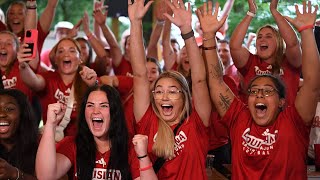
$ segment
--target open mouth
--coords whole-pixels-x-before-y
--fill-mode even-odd
[[[265,115],[267,110],[267,106],[265,104],[261,103],[257,103],[255,106],[256,112],[259,118],[260,117],[261,117]]]
[[[165,115],[167,115],[171,113],[173,108],[173,106],[168,104],[164,104],[162,105],[161,106],[163,111]]]
[[[267,50],[268,49],[268,45],[264,44],[260,45],[260,50],[263,51]]]
[[[8,132],[10,125],[10,123],[8,122],[0,122],[0,133],[4,133]]]
[[[103,123],[103,119],[99,118],[94,118],[92,119],[93,127],[96,129],[98,129],[102,127]]]
[[[6,61],[7,59],[7,52],[3,51],[1,52],[0,53],[0,61]]]

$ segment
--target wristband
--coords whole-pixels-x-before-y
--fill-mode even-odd
[[[306,25],[299,28],[298,31],[300,33],[304,30],[309,29],[313,29],[314,28],[314,24],[309,24],[311,25]]]
[[[185,34],[181,34],[182,39],[185,40],[186,40],[194,36],[194,33],[192,29],[191,31]]]
[[[149,165],[143,168],[139,168],[140,171],[145,171],[151,169],[152,165],[152,163],[149,164]]]
[[[156,24],[159,25],[164,25],[165,23],[164,19],[163,21],[156,21]]]
[[[203,41],[207,41],[213,39],[217,38],[216,37],[215,35],[214,37],[208,38],[203,38]]]
[[[147,154],[142,156],[137,156],[137,157],[139,160],[148,156]]]
[[[257,16],[256,15],[256,14],[249,11],[247,11],[247,15],[253,17]]]
[[[203,50],[212,50],[216,49],[216,46],[213,46],[209,47],[202,47]]]

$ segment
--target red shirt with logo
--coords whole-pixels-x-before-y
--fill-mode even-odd
[[[287,106],[278,116],[273,124],[265,127],[259,126],[255,123],[248,109],[239,99],[235,98],[224,117],[223,120],[229,128],[232,150],[232,179],[243,180],[254,180],[258,179],[262,180],[279,179],[307,179],[307,174],[306,157],[309,138],[310,127],[306,126],[297,111],[295,107]]]
[[[176,180],[195,179],[199,179],[203,180],[207,179],[206,169],[205,165],[205,161],[208,150],[208,134],[209,128],[205,127],[197,112],[193,108],[192,112],[188,118],[184,120],[183,124],[179,127],[175,136],[175,148],[174,153],[176,157],[170,160],[166,161],[159,171],[157,175],[159,179],[164,180]],[[143,117],[139,122],[137,131],[141,134],[148,135],[149,139],[148,146],[148,154],[152,161],[154,163],[157,158],[152,152],[152,147],[154,143],[158,129],[158,118],[154,112],[151,105],[150,105]],[[174,129],[177,125],[175,125],[170,128]]]
[[[298,91],[301,68],[296,68],[292,66],[291,66],[286,57],[285,56],[282,62],[280,72],[280,76],[286,86],[286,101],[287,105],[294,105],[294,102]],[[262,60],[256,55],[250,54],[247,64],[242,68],[238,69],[243,76],[244,78],[244,89],[247,89],[247,87],[252,79],[257,75],[268,74],[272,74],[272,65]],[[247,94],[243,93],[241,99],[243,102],[247,103]]]
[[[120,170],[114,169],[107,169],[107,168],[109,161],[110,155],[110,151],[108,151],[103,154],[96,152],[96,159],[95,166],[93,170],[92,180],[121,180],[121,174]],[[67,137],[60,141],[57,145],[57,153],[59,153],[65,155],[70,161],[72,165],[73,169],[69,170],[72,174],[73,180],[77,180],[77,173],[76,175],[77,170],[76,159],[77,155],[76,154],[76,150],[75,137]],[[128,163],[130,167],[131,175],[133,179],[140,177],[139,164],[139,163],[133,148],[130,148],[129,153],[129,161]]]
[[[129,61],[124,58],[124,55],[121,60],[121,62],[118,67],[113,66],[114,71],[115,75],[121,75],[125,76],[128,72],[132,74],[133,73],[131,65]]]
[[[47,120],[47,109],[49,104],[55,103],[59,102],[67,105],[71,90],[73,82],[67,85],[65,85],[59,73],[57,72],[53,72],[49,71],[41,74],[45,80],[45,84],[46,84],[45,88],[41,92],[37,92],[40,98],[42,110],[42,114],[44,123],[45,124]],[[75,100],[73,104],[73,109],[71,115],[71,119],[68,125],[64,130],[65,136],[72,136],[76,135],[77,127],[76,129],[77,119],[77,114],[76,109],[77,103]]]

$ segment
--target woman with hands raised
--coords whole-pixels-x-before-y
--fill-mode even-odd
[[[242,44],[250,24],[257,12],[257,8],[255,0],[248,0],[249,10],[243,19],[233,32],[230,41],[230,51],[235,65],[244,78],[244,88],[247,88],[250,81],[255,75],[272,74],[281,77],[287,87],[286,92],[287,95],[286,100],[287,105],[293,105],[296,97],[299,85],[299,80],[301,72],[301,47],[297,37],[294,31],[285,19],[277,10],[278,0],[271,0],[270,6],[270,10],[274,18],[278,28],[270,25],[266,25],[259,28],[256,34],[256,54],[251,54],[247,47],[243,46]],[[247,94],[240,94],[243,99],[247,99]]]
[[[312,30],[316,18],[317,6],[313,12],[310,1],[307,3],[303,1],[303,12],[299,11],[296,4],[296,13],[297,17],[293,19],[285,17],[301,34],[302,43],[302,73],[305,79],[293,106],[285,106],[285,88],[280,79],[272,75],[261,75],[254,78],[248,86],[248,106],[245,105],[235,96],[224,82],[222,76],[222,65],[215,50],[206,50],[205,54],[208,66],[209,86],[211,98],[216,107],[218,112],[222,118],[222,122],[229,128],[232,150],[232,179],[307,179],[306,155],[309,138],[310,127],[315,113],[319,93],[320,83],[318,79],[320,75],[320,60]],[[206,28],[205,24],[209,21],[209,17],[202,11],[203,15],[199,22],[205,26],[201,27],[212,34],[217,33],[215,29]],[[204,46],[214,46],[216,42],[214,39],[205,42]]]
[[[204,63],[194,37],[191,25],[191,12],[190,3],[188,3],[188,9],[186,9],[182,0],[165,1],[173,12],[174,18],[168,14],[164,14],[169,20],[179,27],[185,42],[190,61],[192,82],[193,96],[192,103],[188,83],[181,73],[170,71],[162,73],[156,80],[153,87],[153,91],[150,91],[146,67],[146,57],[143,45],[142,36],[142,19],[151,4],[150,0],[144,7],[144,0],[137,0],[132,4],[128,1],[128,10],[131,23],[130,34],[131,50],[130,48],[133,72],[134,88],[133,86],[134,99],[139,99],[139,101],[134,101],[134,113],[138,128],[138,133],[149,136],[148,149],[148,153],[154,165],[155,170],[159,179],[207,179],[205,167],[205,160],[208,149],[208,129],[211,110],[211,104],[208,91]]]
[[[54,137],[56,126],[63,117],[66,111],[66,106],[61,103],[50,104],[48,107],[47,120],[42,138],[38,149],[36,161],[36,170],[38,179],[58,179],[68,172],[72,179],[123,179],[128,180],[133,179],[137,180],[142,179],[150,180],[157,179],[155,174],[150,165],[150,159],[146,156],[147,137],[142,135],[137,135],[132,139],[132,145],[128,139],[128,132],[126,126],[124,115],[119,94],[116,89],[106,85],[101,86],[93,86],[88,89],[80,106],[78,126],[78,131],[76,137],[67,137],[57,144],[57,150],[56,147]]]

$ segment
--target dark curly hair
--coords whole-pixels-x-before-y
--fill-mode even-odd
[[[81,104],[78,119],[79,117],[78,132],[76,137],[77,157],[77,176],[79,180],[83,180],[92,179],[92,173],[95,166],[96,154],[97,150],[94,138],[89,128],[85,118],[85,110],[87,101],[89,96],[91,92],[96,91],[101,91],[105,92],[109,102],[110,110],[110,126],[108,131],[107,136],[111,143],[111,150],[110,157],[107,169],[115,169],[120,170],[122,179],[131,179],[131,175],[129,170],[128,157],[128,137],[129,137],[127,128],[123,109],[121,101],[120,96],[117,90],[110,86],[106,85],[100,86],[94,86],[89,88],[86,93]]]

